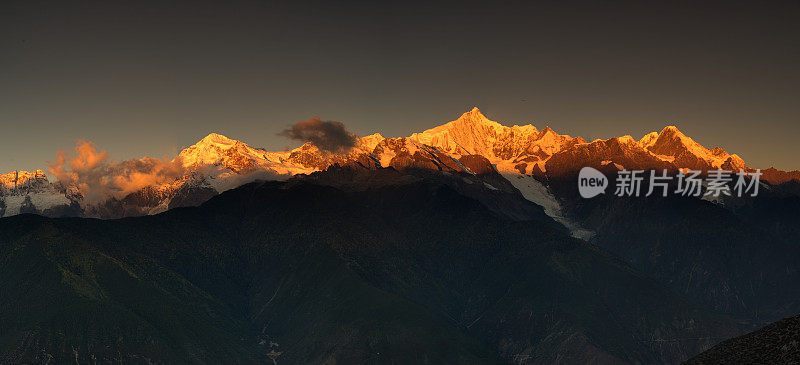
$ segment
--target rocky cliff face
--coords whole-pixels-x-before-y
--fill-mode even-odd
[[[75,193],[73,189],[68,189],[59,184],[51,184],[42,170],[37,170],[33,172],[23,171],[15,171],[0,175],[0,217],[26,213],[57,215],[76,215],[75,208],[71,195]]]
[[[48,181],[45,173],[41,170],[37,170],[33,172],[23,171],[15,171],[4,174],[0,174],[0,194],[5,195],[20,192],[40,189],[47,186]]]

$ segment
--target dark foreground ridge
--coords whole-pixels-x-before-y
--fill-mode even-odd
[[[174,363],[204,362],[279,363],[544,363],[561,362],[672,363],[683,361],[724,339],[742,333],[729,319],[710,313],[595,246],[573,238],[545,221],[511,219],[445,184],[421,180],[354,191],[306,182],[255,182],[219,195],[197,208],[176,208],[160,215],[107,221],[78,218],[51,219],[27,214],[0,220],[0,363],[120,361]]]
[[[751,333],[725,341],[704,352],[688,361],[687,364],[724,364],[741,363],[764,364],[793,364],[800,363],[800,316],[795,316],[778,321]]]

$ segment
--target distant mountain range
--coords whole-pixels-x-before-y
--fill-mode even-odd
[[[334,164],[358,164],[372,168],[425,168],[440,171],[473,173],[459,160],[465,156],[481,156],[489,161],[491,167],[522,191],[530,189],[542,192],[548,189],[540,184],[570,176],[580,166],[612,166],[618,169],[686,168],[705,171],[719,168],[731,170],[750,169],[741,158],[718,147],[707,149],[671,126],[649,134],[638,140],[628,136],[588,142],[582,138],[558,134],[548,127],[540,130],[531,125],[506,127],[487,118],[475,107],[457,119],[443,125],[404,138],[385,138],[379,134],[359,138],[357,146],[343,153],[334,153],[321,150],[309,142],[291,151],[269,152],[214,133],[180,152],[173,161],[183,168],[183,173],[172,180],[144,187],[125,196],[109,197],[104,201],[85,201],[86,189],[59,181],[49,182],[41,169],[34,172],[15,171],[0,175],[0,216],[9,216],[30,211],[49,216],[81,216],[107,218],[153,214],[175,207],[196,205],[221,192],[259,178],[284,180],[294,175],[323,170]],[[800,171],[786,172],[771,168],[764,171],[763,181],[795,191],[800,179]],[[535,197],[529,192],[528,197],[550,206],[552,215],[561,218],[553,198],[545,194]]]
[[[95,175],[86,169],[60,174],[73,180],[50,182],[42,171],[0,174],[0,279],[0,362],[91,361],[213,362],[364,363],[557,363],[674,363],[686,360],[722,341],[800,312],[800,173],[763,169],[758,196],[716,198],[683,196],[618,197],[610,184],[605,194],[586,200],[578,194],[577,175],[583,167],[593,167],[614,181],[620,170],[753,170],[742,159],[719,148],[707,149],[671,126],[637,139],[625,136],[591,142],[530,125],[509,127],[489,120],[475,108],[456,120],[408,137],[386,139],[379,134],[358,138],[352,147],[332,152],[309,143],[290,151],[270,152],[212,133],[168,162],[146,158],[104,167]],[[117,182],[137,181],[134,189],[120,189]],[[74,163],[81,168],[95,160],[89,158]]]

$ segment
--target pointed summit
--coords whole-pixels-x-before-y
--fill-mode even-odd
[[[466,122],[472,124],[487,124],[485,125],[498,124],[489,120],[477,107],[473,107],[470,111],[463,113],[455,122]]]
[[[648,148],[652,152],[659,155],[677,156],[684,151],[690,152],[696,155],[706,154],[707,150],[698,143],[684,134],[675,126],[671,125],[664,128],[658,134],[656,138]]]
[[[666,135],[671,135],[681,137],[686,137],[677,127],[673,125],[669,125],[669,126],[664,127],[660,133],[659,131],[659,136]]]
[[[462,154],[480,154],[491,157],[491,146],[497,135],[503,131],[505,127],[498,123],[490,120],[483,115],[478,108],[474,107],[473,109],[462,114],[458,119],[420,133],[414,133],[409,138],[417,142],[438,148],[444,152]]]
[[[543,161],[567,146],[586,141],[580,138],[573,138],[567,135],[560,135],[549,128],[539,131],[532,125],[528,125],[508,127],[489,119],[476,107],[461,115],[458,119],[420,133],[414,133],[408,140],[433,147],[442,152],[458,155],[482,155],[488,159],[500,169],[507,171],[528,171],[534,163],[539,163],[539,169],[543,171]]]
[[[463,114],[468,114],[472,115],[483,116],[483,115],[477,106],[475,106],[469,111]]]
[[[232,139],[217,133],[212,132],[192,146],[188,147],[181,151],[177,158],[181,159],[182,164],[186,167],[194,167],[204,165],[215,165],[220,164],[234,171],[242,171],[247,170],[260,163],[264,160],[264,151],[255,149],[240,141]]]
[[[542,130],[540,131],[541,135],[552,134],[557,134],[551,127],[547,126]]]
[[[716,148],[709,150],[683,133],[674,125],[664,127],[658,134],[650,133],[640,140],[640,144],[647,150],[656,155],[661,159],[673,163],[679,167],[700,170],[706,170],[714,168],[721,168],[728,162],[726,166],[743,167],[745,163],[738,156],[729,154],[720,148]]]
[[[229,145],[233,144],[238,141],[229,138],[223,135],[213,132],[208,135],[199,141],[196,145],[203,145],[218,144]]]

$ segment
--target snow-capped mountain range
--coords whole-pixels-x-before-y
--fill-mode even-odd
[[[83,198],[87,192],[59,181],[49,182],[43,171],[15,171],[0,175],[0,217],[29,212],[53,216],[77,215],[110,218],[159,213],[171,208],[198,204],[221,192],[257,179],[272,179],[283,180],[324,170],[335,164],[369,169],[392,168],[396,170],[423,169],[474,176],[490,174],[501,176],[515,187],[523,197],[543,207],[547,214],[569,227],[569,220],[565,218],[558,199],[550,193],[549,182],[574,173],[583,166],[613,167],[617,169],[680,168],[703,170],[720,168],[732,170],[749,169],[741,158],[718,147],[709,150],[672,126],[637,139],[627,136],[589,142],[580,137],[559,134],[548,127],[541,130],[532,125],[514,125],[509,127],[488,119],[475,107],[452,121],[408,137],[386,138],[378,134],[358,138],[356,146],[345,152],[335,153],[321,150],[310,142],[290,151],[268,151],[252,147],[240,141],[213,133],[180,152],[171,162],[183,168],[180,176],[167,182],[147,186],[124,197],[110,197],[102,203],[90,203]],[[770,174],[784,180],[792,180],[796,173],[776,171]],[[486,189],[497,189],[496,185],[504,185],[485,180]]]
[[[23,213],[40,213],[58,206],[69,206],[71,201],[68,197],[69,193],[66,189],[56,184],[50,183],[42,170],[37,170],[33,172],[21,171],[15,171],[0,175],[0,216],[8,216]]]

